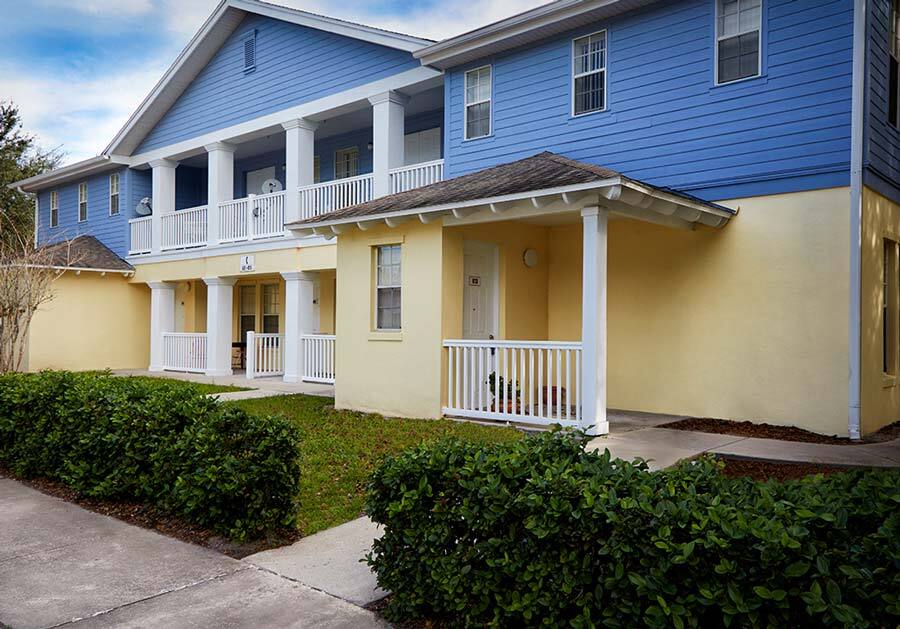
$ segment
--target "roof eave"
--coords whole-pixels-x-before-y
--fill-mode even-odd
[[[8,184],[7,188],[20,190],[26,192],[34,192],[75,179],[87,176],[123,165],[126,163],[106,155],[100,155],[37,175],[32,177]]]

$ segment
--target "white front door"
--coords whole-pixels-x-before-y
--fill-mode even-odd
[[[496,297],[497,285],[497,245],[466,240],[464,247],[463,338],[486,340],[497,336],[498,305]]]

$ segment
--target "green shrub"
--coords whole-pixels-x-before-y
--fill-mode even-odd
[[[11,374],[0,376],[0,461],[24,477],[42,476],[61,481],[86,496],[104,499],[128,499],[151,503],[191,521],[238,539],[259,535],[279,526],[292,524],[296,513],[300,474],[298,456],[299,437],[296,428],[286,419],[254,416],[236,408],[224,406],[181,383],[117,377],[93,373],[45,372],[38,374]]]
[[[467,625],[674,626],[896,626],[900,616],[900,474],[895,471],[859,471],[782,483],[723,478],[713,460],[703,460],[661,472],[649,472],[645,465],[610,460],[609,454],[586,453],[578,437],[547,434],[512,443],[480,445],[451,441],[422,446],[386,460],[371,479],[367,497],[367,513],[385,529],[369,557],[381,587],[395,593],[386,612],[395,621],[423,616],[449,616]]]

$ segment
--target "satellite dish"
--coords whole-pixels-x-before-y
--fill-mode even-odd
[[[135,207],[135,213],[139,216],[147,216],[152,214],[152,199],[149,197],[144,197]]]
[[[261,194],[266,194],[283,191],[283,187],[281,183],[278,179],[274,178],[269,178],[264,181],[261,186]]]

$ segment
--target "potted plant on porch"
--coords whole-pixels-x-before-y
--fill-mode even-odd
[[[492,412],[498,412],[506,414],[514,414],[517,410],[521,413],[521,406],[520,397],[521,393],[517,383],[507,382],[502,376],[498,376],[496,372],[492,372],[487,379],[487,383],[492,399]],[[504,390],[506,394],[504,399]]]

